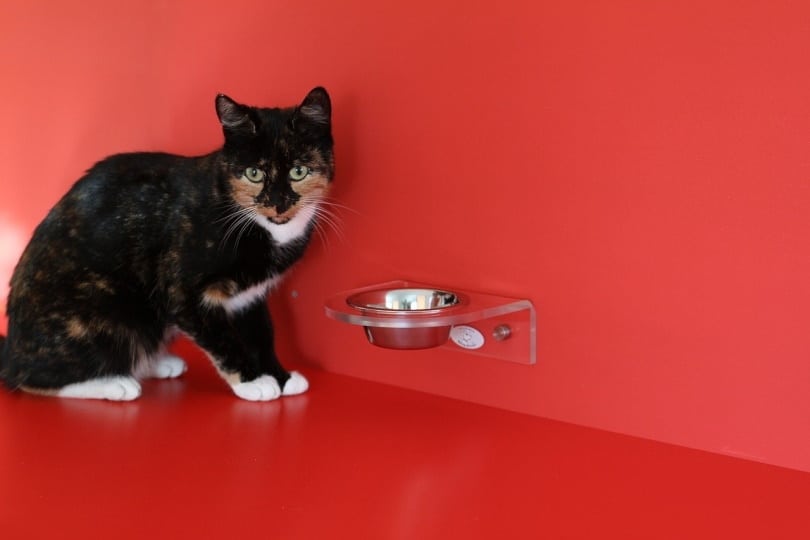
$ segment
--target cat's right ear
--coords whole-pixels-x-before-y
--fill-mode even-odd
[[[236,102],[224,94],[218,94],[215,101],[217,114],[220,122],[223,128],[226,133],[251,134],[256,133],[256,127],[249,115],[248,108]]]

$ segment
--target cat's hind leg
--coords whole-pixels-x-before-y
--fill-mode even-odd
[[[143,379],[147,378],[160,379],[166,379],[177,378],[187,371],[188,368],[186,362],[181,358],[168,352],[168,348],[180,332],[176,328],[172,326],[165,329],[162,343],[158,346],[157,350],[150,355],[143,354],[135,366],[134,373],[136,378]]]
[[[136,375],[140,378],[149,378],[164,379],[177,378],[187,371],[187,365],[184,360],[176,356],[166,353],[162,353],[154,358],[142,363],[137,370]]]
[[[108,376],[76,383],[69,384],[55,391],[53,394],[59,397],[89,399],[103,399],[115,401],[130,401],[138,398],[141,394],[141,386],[135,378],[130,376]]]
[[[95,343],[86,342],[80,346],[76,343],[63,343],[56,347],[44,341],[29,354],[15,356],[13,366],[16,377],[10,381],[14,387],[29,393],[58,397],[86,399],[102,399],[116,401],[128,401],[136,399],[141,396],[141,386],[131,372],[131,360],[127,358],[128,354],[108,348],[103,349]]]

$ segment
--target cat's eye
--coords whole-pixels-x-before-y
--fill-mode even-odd
[[[306,176],[310,174],[310,169],[305,166],[299,165],[292,168],[289,172],[289,177],[294,181],[298,181],[303,180]]]
[[[244,177],[250,181],[256,183],[261,182],[266,176],[265,172],[257,168],[253,167],[248,167],[244,173]]]

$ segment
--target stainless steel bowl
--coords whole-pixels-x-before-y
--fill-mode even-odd
[[[350,306],[364,311],[381,314],[431,313],[457,305],[460,301],[458,296],[451,292],[434,289],[404,288],[400,289],[381,289],[361,292],[347,298],[347,302]]]
[[[395,349],[421,349],[439,346],[447,342],[451,329],[450,325],[429,325],[431,316],[460,305],[463,301],[456,293],[437,289],[401,288],[399,289],[380,289],[360,292],[347,298],[347,304],[365,314],[378,315],[390,315],[392,323],[388,326],[364,326],[366,335],[370,343],[381,347]]]
[[[424,349],[440,346],[447,342],[452,326],[405,328],[393,328],[365,326],[364,328],[367,338],[370,343],[383,348],[403,350]]]

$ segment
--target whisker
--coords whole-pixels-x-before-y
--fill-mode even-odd
[[[319,204],[330,207],[337,208],[351,212],[357,215],[361,215],[361,213],[355,209],[350,207],[346,205],[335,201],[328,198],[322,198],[318,200]]]
[[[236,201],[229,199],[224,200],[220,200],[213,204],[211,208],[218,210],[228,210],[237,211],[243,209],[243,207],[235,202]],[[215,221],[219,221],[226,220],[230,214],[227,214]]]
[[[229,224],[225,234],[222,241],[226,241],[239,225],[241,221],[251,210],[247,208],[242,208],[230,214],[226,220],[222,220]]]
[[[332,229],[339,240],[345,243],[346,235],[342,228],[342,221],[335,211],[330,208],[328,208],[329,204],[324,205],[325,201],[319,196],[303,197],[302,205],[307,206],[313,209],[313,223],[315,231],[321,239],[324,246],[328,248],[330,243],[329,239],[331,235],[329,235],[327,229]]]
[[[243,235],[249,228],[251,224],[253,216],[256,212],[249,212],[244,214],[240,221],[241,224],[237,233],[234,247],[234,251],[238,251],[239,244]]]
[[[313,224],[314,231],[315,231],[327,251],[331,248],[328,237],[322,229],[322,225],[316,219]]]
[[[316,207],[315,214],[316,225],[318,225],[322,230],[322,232],[325,236],[325,228],[327,227],[332,230],[341,242],[346,242],[346,234],[339,216],[327,209],[322,207]]]
[[[255,212],[255,207],[239,207],[232,205],[235,209],[233,212],[218,220],[223,222],[227,225],[227,229],[220,242],[220,251],[224,248],[230,238],[235,234],[234,251],[238,250],[238,246],[242,236],[249,225],[252,217]]]
[[[327,211],[322,209],[318,212],[316,212],[317,217],[334,230],[335,233],[341,237],[345,237],[345,233],[342,222],[340,221],[338,217],[333,214],[331,214]]]

